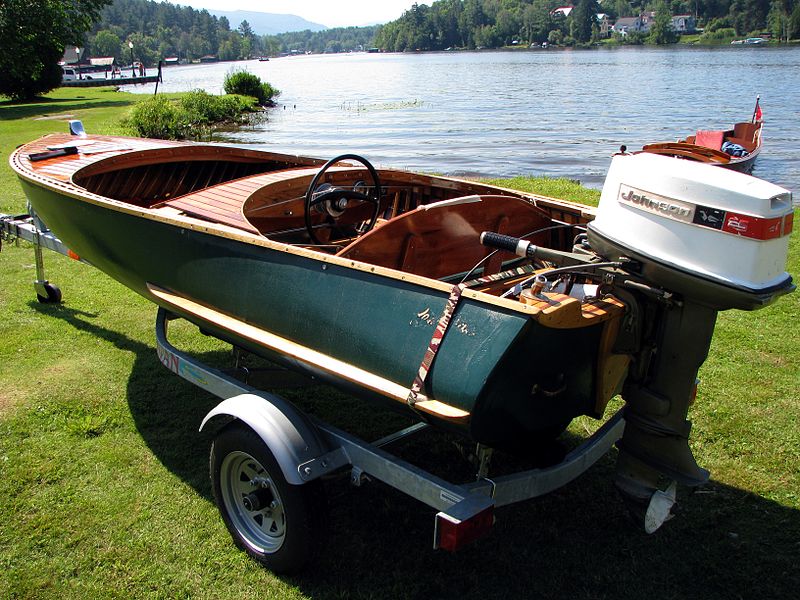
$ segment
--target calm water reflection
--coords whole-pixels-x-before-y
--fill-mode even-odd
[[[267,121],[226,137],[238,144],[258,144],[277,151],[328,157],[349,151],[361,154],[376,163],[446,174],[507,176],[529,174],[569,177],[592,187],[600,187],[612,153],[621,143],[638,149],[643,143],[675,139],[698,129],[723,128],[750,118],[756,95],[761,95],[765,121],[765,147],[753,174],[795,190],[800,190],[799,114],[800,110],[800,49],[735,47],[714,49],[686,49],[630,48],[586,50],[411,54],[362,54],[289,57],[269,60],[167,68],[164,75],[163,91],[181,91],[200,88],[219,94],[225,74],[232,69],[245,68],[282,90],[279,109],[271,110]],[[134,91],[152,92],[152,85]]]

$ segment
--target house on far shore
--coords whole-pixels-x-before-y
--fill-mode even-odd
[[[86,56],[85,49],[73,46],[67,46],[60,64],[63,70],[63,79],[66,81],[72,80],[95,79],[114,77],[118,69],[115,65],[115,60],[113,56],[109,57],[90,57]]]
[[[72,66],[81,65],[89,65],[88,61],[84,59],[85,48],[82,48],[74,46],[66,46],[61,60],[59,64]]]
[[[166,66],[174,65],[178,65],[179,63],[179,58],[177,57],[165,57],[163,60],[163,64]]]
[[[647,33],[649,30],[649,25],[642,16],[635,17],[623,17],[618,19],[612,28],[614,32],[624,36],[628,35],[628,33]]]
[[[596,19],[600,36],[604,38],[609,37],[612,27],[611,23],[607,14],[603,13],[596,13]]]
[[[685,34],[694,33],[696,30],[696,20],[693,14],[683,14],[681,15],[674,15],[672,18],[672,26],[674,30],[680,34]]]
[[[562,6],[552,10],[550,13],[551,16],[561,15],[565,18],[567,18],[573,10],[573,6]]]
[[[89,59],[90,65],[94,67],[105,68],[105,70],[112,70],[116,59],[112,56],[109,57],[94,57]]]

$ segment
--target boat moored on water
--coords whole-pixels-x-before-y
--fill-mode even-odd
[[[660,142],[643,145],[642,151],[652,153],[688,159],[746,173],[750,173],[761,150],[763,121],[758,98],[750,121],[736,123],[730,130],[699,130],[694,134],[674,142]]]
[[[794,290],[791,276],[784,271],[793,216],[791,193],[765,181],[692,162],[648,153],[614,157],[598,209],[476,182],[374,166],[362,157],[350,153],[327,160],[215,145],[106,136],[53,134],[20,147],[9,158],[35,213],[73,253],[169,312],[238,347],[329,383],[369,402],[390,406],[434,427],[459,434],[483,447],[531,456],[581,414],[602,419],[610,399],[620,393],[626,404],[616,483],[626,497],[645,506],[660,494],[663,478],[690,485],[705,483],[709,473],[697,465],[688,444],[688,410],[696,392],[697,372],[707,356],[718,311],[730,309],[755,310]],[[219,502],[244,513],[261,510],[263,498],[254,492],[238,495],[223,486]],[[266,558],[278,551],[252,546],[271,535],[249,534],[250,520],[233,516],[233,526],[249,553]],[[227,474],[242,453],[234,451],[218,467]]]

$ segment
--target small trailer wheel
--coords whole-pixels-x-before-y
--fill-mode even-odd
[[[44,283],[41,287],[45,293],[43,296],[38,290],[38,284],[37,287],[37,298],[40,303],[47,304],[57,304],[61,302],[62,298],[62,291],[56,286],[49,283]]]
[[[234,421],[219,432],[211,447],[210,472],[214,497],[224,522],[238,547],[264,566],[277,573],[295,572],[301,570],[318,552],[322,542],[325,520],[325,511],[323,491],[319,479],[299,486],[287,482],[272,452],[255,432],[240,421]]]

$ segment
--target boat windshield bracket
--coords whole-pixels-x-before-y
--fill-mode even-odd
[[[476,454],[478,461],[478,470],[475,478],[479,481],[483,479],[489,481],[487,478],[493,453],[493,449],[489,447],[479,443],[476,448]]]

